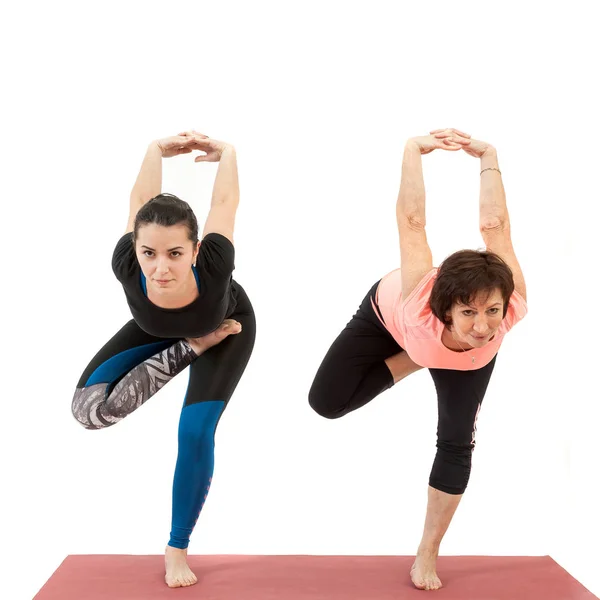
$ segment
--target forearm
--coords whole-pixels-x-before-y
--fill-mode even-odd
[[[137,178],[130,195],[131,201],[143,204],[152,198],[160,194],[162,186],[162,152],[156,143],[152,142],[148,147]]]
[[[396,210],[397,219],[408,218],[425,226],[426,217],[425,210],[425,187],[423,177],[421,153],[419,147],[415,144],[409,141],[405,147],[403,159],[400,189],[397,201]]]
[[[509,225],[509,217],[506,202],[506,198],[501,175],[499,171],[495,170],[487,170],[481,173],[480,180],[480,228],[486,228]],[[492,148],[485,152],[481,158],[481,163],[480,170],[489,169],[498,169],[498,160],[496,150]]]
[[[237,162],[235,147],[229,146],[222,152],[220,159],[212,194],[211,206],[225,204],[237,206],[239,202],[239,186]]]

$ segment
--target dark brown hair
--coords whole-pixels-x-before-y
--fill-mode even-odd
[[[198,234],[199,232],[197,220],[194,213],[189,204],[172,194],[166,193],[161,193],[144,204],[139,210],[136,215],[132,239],[135,244],[140,226],[152,223],[163,226],[169,226],[181,224],[186,225],[188,229],[188,238],[195,245],[198,241]]]
[[[452,320],[446,313],[450,311],[453,304],[458,301],[464,304],[470,304],[480,293],[491,295],[495,289],[499,289],[504,300],[503,318],[506,316],[509,300],[514,290],[514,283],[512,271],[505,261],[495,253],[483,250],[461,250],[449,256],[441,263],[432,290],[430,298],[430,306],[433,314],[445,324],[451,324]]]

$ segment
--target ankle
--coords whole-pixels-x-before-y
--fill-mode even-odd
[[[430,557],[437,558],[439,551],[439,544],[431,543],[424,543],[422,542],[419,547],[417,552],[417,556]]]
[[[202,354],[203,354],[206,349],[202,343],[198,342],[198,338],[186,338],[185,340],[191,349],[195,354],[196,358]]]

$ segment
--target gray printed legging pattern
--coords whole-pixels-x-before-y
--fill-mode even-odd
[[[133,412],[194,360],[197,356],[187,341],[181,340],[151,357],[128,372],[114,386],[107,394],[108,383],[102,382],[76,389],[72,403],[72,411],[75,418],[87,429],[100,429],[114,424]]]

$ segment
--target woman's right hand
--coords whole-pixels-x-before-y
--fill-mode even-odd
[[[194,130],[190,130],[180,134],[190,140],[190,147],[195,150],[199,150],[205,152],[205,155],[200,155],[195,158],[195,162],[219,162],[223,153],[224,152],[229,149],[233,149],[233,146],[225,142],[219,141],[211,138]]]
[[[485,152],[490,152],[495,149],[489,144],[483,141],[471,139],[469,135],[454,129],[442,129],[429,132],[434,136],[439,139],[449,140],[450,142],[459,143],[464,151],[471,156],[478,158],[481,158]]]

